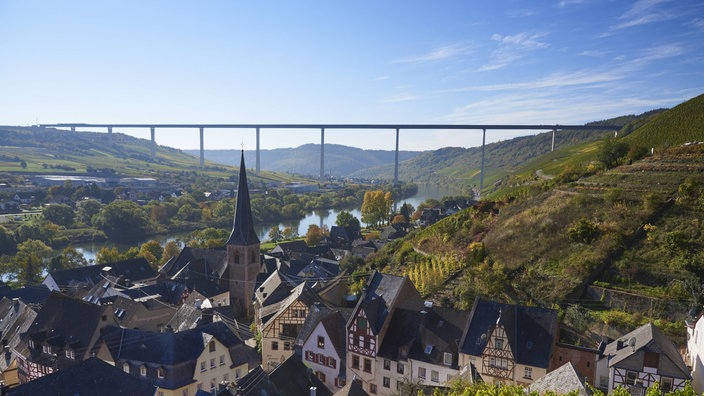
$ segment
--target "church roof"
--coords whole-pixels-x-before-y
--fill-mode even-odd
[[[232,231],[226,243],[230,244],[243,246],[261,243],[254,229],[254,225],[251,210],[251,206],[247,181],[245,164],[244,159],[244,153],[242,150],[238,185],[238,189],[233,227]]]

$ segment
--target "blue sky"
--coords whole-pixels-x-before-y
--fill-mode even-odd
[[[71,122],[100,123],[254,123],[577,124],[674,105],[704,92],[704,2],[691,0],[431,1],[171,1],[78,1],[0,0],[0,125]],[[481,132],[401,131],[400,149],[425,150],[449,146],[475,146],[481,143]],[[325,142],[365,148],[394,149],[394,131],[363,132],[327,130]],[[206,130],[205,149],[254,147],[254,130]],[[262,131],[261,148],[291,147],[320,141],[320,131]],[[198,131],[156,130],[157,143],[180,148],[198,148]],[[496,141],[531,132],[489,132],[486,140]],[[131,130],[126,133],[148,138],[149,130]]]

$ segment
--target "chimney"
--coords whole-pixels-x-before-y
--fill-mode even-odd
[[[622,340],[617,340],[616,350],[619,350],[623,348],[624,346],[624,341]]]
[[[317,388],[315,387],[311,387],[310,390],[310,395],[308,396],[316,396]]]

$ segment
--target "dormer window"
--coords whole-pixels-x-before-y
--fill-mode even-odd
[[[443,364],[447,366],[451,366],[452,364],[453,357],[452,353],[446,352],[444,352],[443,357]]]
[[[69,349],[68,349],[66,351],[65,349],[65,354],[66,358],[73,359],[75,359],[75,352],[73,350]]]
[[[216,348],[216,345],[214,341],[211,341],[209,344],[209,352],[215,352]]]
[[[165,369],[163,367],[159,367],[157,370],[157,376],[159,379],[163,379],[165,376]]]
[[[33,340],[29,340],[29,347],[31,348],[35,348],[35,344]]]
[[[143,366],[140,366],[140,374],[141,376],[146,377],[147,375],[147,367],[145,365],[141,365]]]
[[[43,353],[50,354],[52,353],[52,349],[51,346],[47,345],[43,345],[42,347]]]
[[[130,373],[130,367],[129,363],[125,362],[122,366],[123,371],[128,374]]]
[[[503,349],[503,341],[505,341],[501,338],[496,338],[495,341],[495,348],[500,350]]]

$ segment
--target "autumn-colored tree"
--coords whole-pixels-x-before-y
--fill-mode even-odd
[[[361,208],[362,220],[373,227],[377,227],[385,222],[387,222],[390,215],[393,204],[391,192],[384,193],[383,190],[365,191],[363,203]]]
[[[144,257],[154,269],[157,270],[160,262],[163,255],[163,247],[157,241],[151,240],[142,244],[139,251],[138,257]]]
[[[45,260],[49,258],[52,252],[52,249],[39,240],[28,240],[19,244],[17,253],[15,257],[15,262],[17,267],[18,273],[17,279],[22,286],[26,286],[39,283]]]
[[[58,258],[58,268],[54,269],[68,269],[86,266],[88,265],[88,261],[85,258],[82,253],[81,253],[71,245],[70,245],[63,249],[62,253]]]
[[[96,264],[104,264],[136,258],[140,251],[135,247],[133,247],[124,252],[119,252],[116,246],[111,248],[106,247],[102,247],[96,255]]]
[[[174,257],[176,257],[181,253],[181,249],[177,241],[172,240],[167,242],[164,246],[163,253],[161,259],[161,265],[165,264],[169,260]]]
[[[276,226],[273,226],[269,232],[268,237],[270,241],[276,243],[282,240],[283,238],[283,234],[279,226],[275,225]]]
[[[298,238],[298,234],[297,230],[292,227],[285,227],[282,232],[282,236],[284,240],[292,240]]]
[[[323,235],[321,228],[314,224],[310,224],[306,236],[306,244],[309,246],[317,246],[322,239]]]

